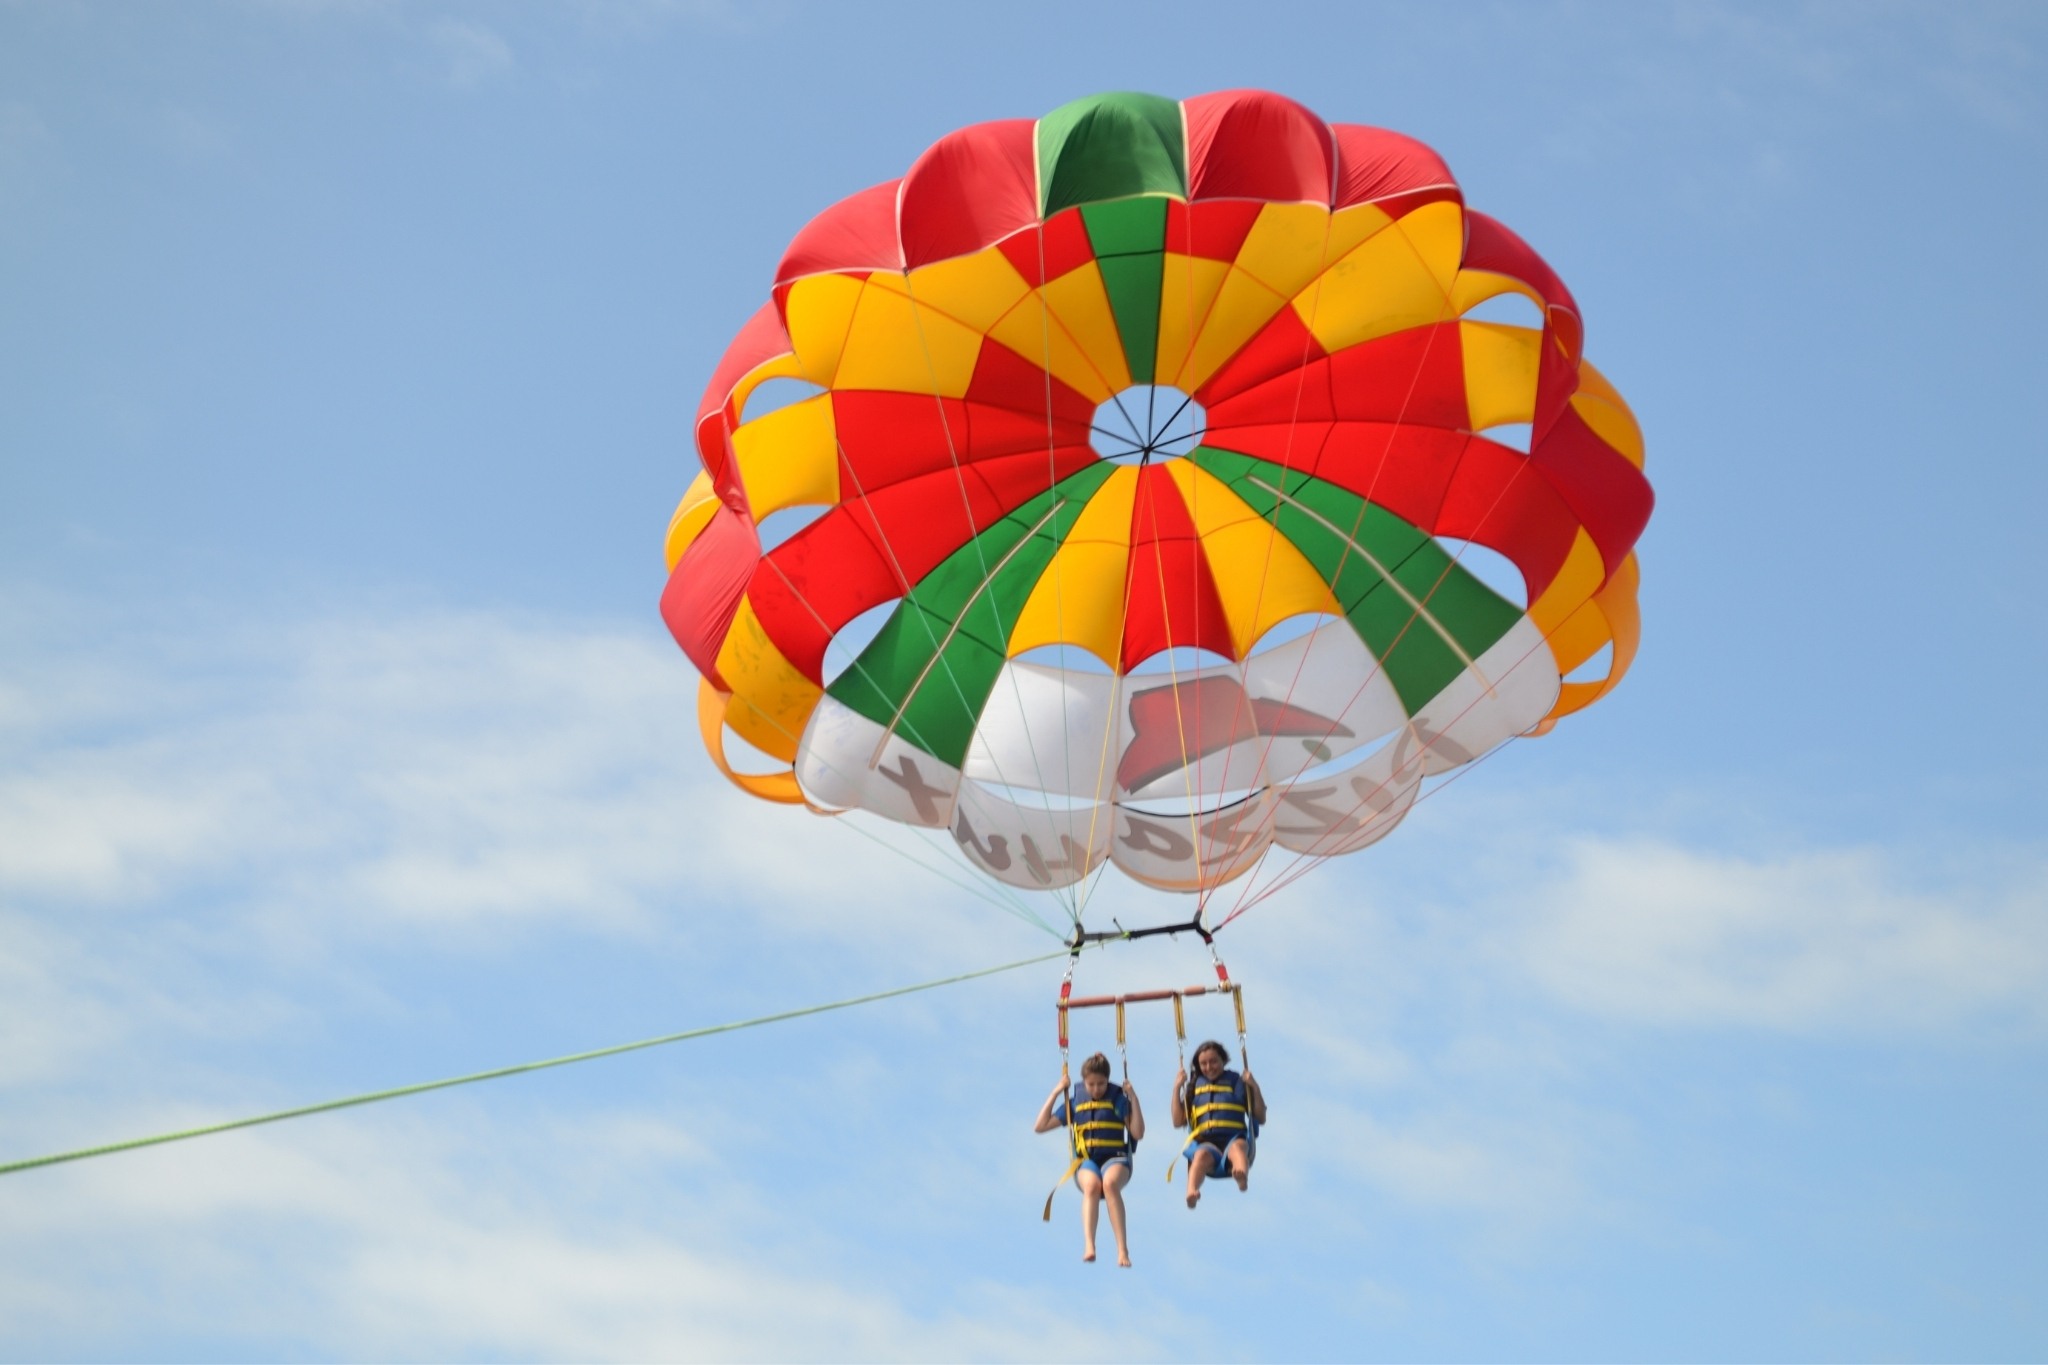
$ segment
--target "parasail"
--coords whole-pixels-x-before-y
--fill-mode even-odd
[[[1635,545],[1653,507],[1639,426],[1618,393],[1583,356],[1580,312],[1562,281],[1519,236],[1466,204],[1442,159],[1421,143],[1385,129],[1331,123],[1271,92],[1230,91],[1178,101],[1128,92],[1081,99],[1040,118],[981,123],[942,137],[900,178],[841,200],[795,235],[764,304],[732,341],[706,389],[694,430],[703,468],[670,520],[662,616],[701,676],[700,721],[711,758],[753,796],[942,830],[982,874],[1025,890],[1069,887],[1109,864],[1150,887],[1202,893],[1246,874],[1274,847],[1311,860],[1365,849],[1403,820],[1424,783],[1597,701],[1626,673],[1639,639]],[[727,731],[783,765],[772,773],[739,772],[726,757]],[[1532,327],[1486,319],[1504,294],[1533,304]],[[771,380],[807,396],[763,412]],[[1605,677],[1565,679],[1606,651]],[[802,528],[764,543],[768,519]]]

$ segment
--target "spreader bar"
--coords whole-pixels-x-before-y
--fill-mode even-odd
[[[1238,988],[1236,983],[1216,986],[1196,985],[1176,990],[1168,989],[1089,997],[1071,998],[1060,1003],[1061,1010],[1111,1006],[1171,999],[1197,995],[1234,993]]]
[[[1159,935],[1176,935],[1183,932],[1194,932],[1206,943],[1212,942],[1212,934],[1202,923],[1199,916],[1185,923],[1153,926],[1128,931],[1120,926],[1113,931],[1087,931],[1077,923],[1073,934],[1067,941],[1069,948],[1077,952],[1088,943],[1128,940]]]

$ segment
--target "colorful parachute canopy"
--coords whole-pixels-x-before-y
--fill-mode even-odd
[[[1118,93],[1073,102],[1040,119],[984,123],[945,136],[900,179],[851,196],[806,225],[785,253],[769,301],[741,330],[710,381],[695,428],[703,469],[669,524],[664,619],[704,678],[699,718],[713,759],[756,796],[945,829],[987,875],[1027,889],[1067,886],[1109,861],[1161,889],[1203,890],[1245,873],[1273,844],[1310,857],[1363,849],[1401,821],[1421,782],[1592,703],[1618,683],[1638,643],[1634,545],[1652,509],[1640,429],[1620,396],[1581,355],[1581,318],[1565,285],[1517,235],[1476,211],[1428,147],[1385,129],[1333,124],[1270,92],[1232,91],[1180,101]],[[886,623],[832,676],[827,650],[850,624],[887,606]],[[724,756],[726,728],[789,767],[737,774]],[[1510,293],[1533,304],[1532,328],[1466,316]],[[821,514],[764,552],[760,523],[793,507]],[[812,395],[757,416],[749,396],[771,379]],[[1471,571],[1492,552],[1519,571],[1522,592]],[[1604,679],[1561,680],[1611,646]]]

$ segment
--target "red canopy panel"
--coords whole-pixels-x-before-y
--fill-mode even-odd
[[[717,655],[760,556],[760,543],[751,518],[722,507],[678,560],[661,595],[660,611],[675,640],[703,676],[723,691],[726,687],[716,668]]]
[[[863,611],[902,595],[979,533],[1058,482],[1099,459],[1086,445],[1033,450],[924,474],[843,502],[771,552],[761,571],[754,574],[752,603],[765,628],[791,663],[819,682],[824,649],[832,634]]]
[[[803,276],[836,271],[901,270],[905,264],[897,227],[897,194],[903,182],[899,179],[874,186],[845,198],[816,216],[794,237],[778,268],[774,284],[777,290]]]
[[[1644,474],[1603,440],[1567,405],[1532,449],[1530,459],[1572,509],[1600,551],[1608,574],[1612,575],[1633,548],[1653,509],[1654,495]]]
[[[1239,426],[1303,420],[1344,419],[1409,423],[1463,430],[1469,427],[1461,333],[1456,321],[1411,329],[1358,344],[1243,389],[1207,407],[1208,428],[1217,434]]]
[[[1463,203],[1462,194],[1446,163],[1430,148],[1419,141],[1387,129],[1341,123],[1330,126],[1337,146],[1336,208],[1374,202],[1396,219],[1424,203],[1445,200]]]
[[[1546,478],[1539,477],[1527,455],[1476,435],[1469,440],[1443,498],[1432,533],[1479,543],[1508,557],[1522,572],[1530,603],[1539,598],[1563,566],[1579,528],[1579,520]]]
[[[1050,421],[1058,430],[1061,424],[1075,423],[1085,428],[1093,419],[1096,403],[1046,370],[989,337],[984,337],[966,396],[968,401],[1030,415],[1042,422]]]
[[[729,458],[729,432],[738,415],[728,410],[728,398],[740,379],[764,362],[789,353],[792,348],[777,307],[771,301],[755,313],[741,329],[720,360],[700,402],[695,429],[696,444],[705,469],[710,472],[721,501],[738,512],[748,510],[736,469]]]
[[[1328,355],[1292,307],[1283,307],[1263,329],[1194,393],[1195,398],[1211,411],[1230,397],[1280,375],[1286,374]]]
[[[1488,271],[1521,281],[1544,299],[1545,331],[1540,356],[1532,444],[1540,444],[1576,389],[1584,329],[1575,298],[1548,264],[1516,234],[1488,215],[1472,212],[1467,214],[1468,238],[1464,262],[1467,268]]]
[[[1186,205],[1177,200],[1168,200],[1165,241],[1167,250],[1184,255],[1233,263],[1263,208],[1263,203],[1242,199],[1221,199]]]
[[[1331,204],[1337,151],[1329,128],[1316,115],[1292,100],[1266,91],[1236,90],[1198,96],[1181,102],[1187,133],[1189,199],[1234,199]]]
[[[1015,234],[1002,240],[999,246],[1005,257],[1033,288],[1041,287],[1048,280],[1056,279],[1095,257],[1078,206],[1062,211],[1044,222],[1037,232]]]
[[[841,494],[846,498],[870,495],[887,486],[926,474],[1027,452],[1037,453],[1043,463],[1059,445],[1088,445],[1088,420],[1055,420],[1050,429],[1042,413],[1027,414],[973,402],[897,392],[842,390],[831,395],[839,449]]]
[[[1127,610],[1120,663],[1125,671],[1164,649],[1181,645],[1201,648],[1231,659],[1236,657],[1231,632],[1194,523],[1168,470],[1157,464],[1141,468],[1134,500],[1126,590]]]
[[[903,259],[908,269],[976,252],[1038,222],[1034,120],[1016,119],[972,125],[941,138],[920,157],[903,180],[898,215]]]

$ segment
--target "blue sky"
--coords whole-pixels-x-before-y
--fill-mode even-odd
[[[687,430],[706,376],[796,228],[836,197],[895,175],[946,130],[1104,90],[1280,89],[1331,119],[1394,126],[1438,147],[1467,190],[1557,265],[1586,312],[1589,352],[1642,418],[1660,505],[1643,543],[1645,648],[1614,696],[1430,799],[1388,844],[1321,869],[1225,935],[1275,1114],[1251,1192],[1182,1211],[1148,1142],[1132,1197],[1135,1271],[1078,1265],[1071,1201],[1037,1221],[1061,1158],[1028,1124],[1054,1075],[1051,966],[807,1021],[374,1108],[0,1179],[0,1355],[13,1358],[2039,1359],[2046,1352],[2048,845],[2043,838],[2043,343],[2048,24],[2032,6],[856,6],[299,3],[0,6],[0,977],[0,1156],[13,1158],[790,1008],[1034,955],[1052,940],[843,827],[745,801],[710,770],[693,733],[694,676],[655,616],[665,519],[695,470]],[[1102,990],[1196,979],[1205,963],[1187,946],[1102,954],[1083,969]],[[1133,1019],[1139,1093],[1163,1099],[1173,1057],[1165,1017]],[[1133,889],[1104,912],[1158,916]]]

